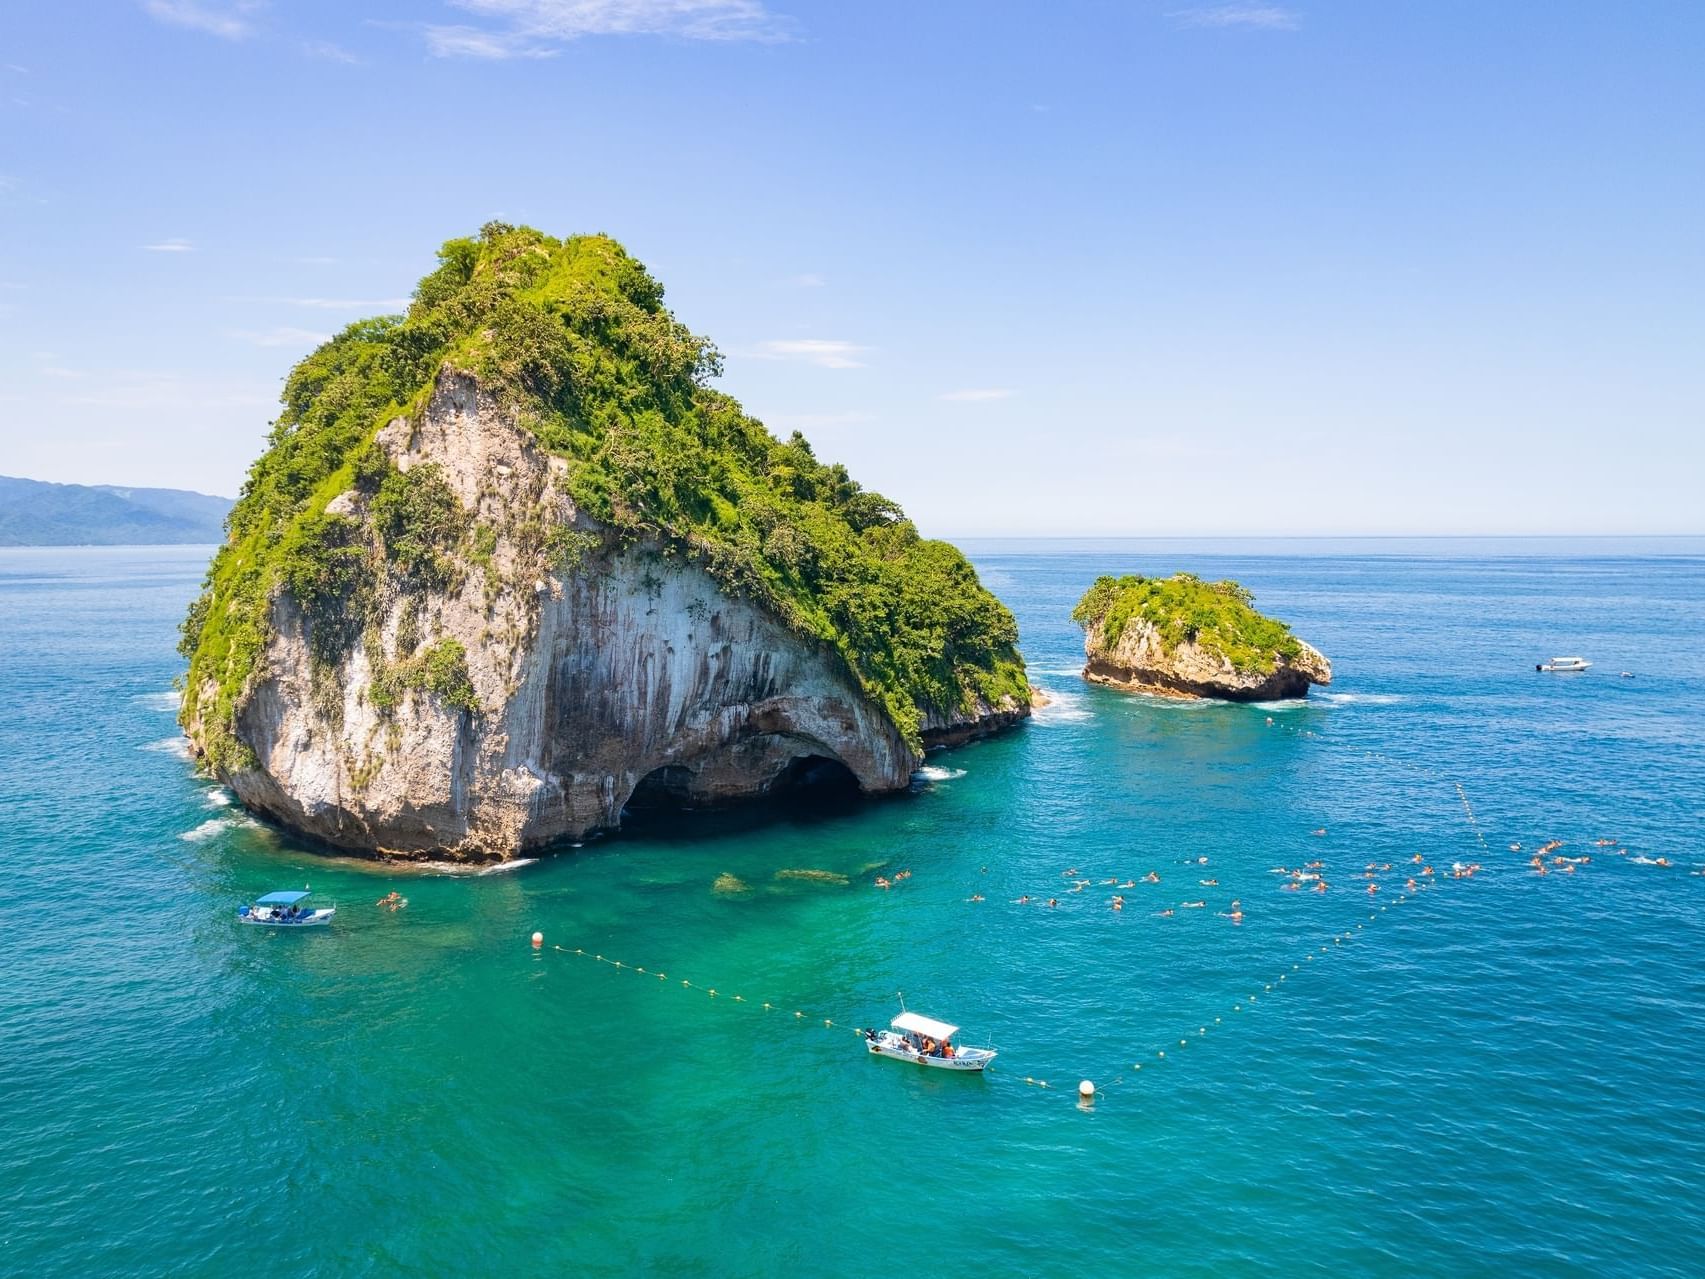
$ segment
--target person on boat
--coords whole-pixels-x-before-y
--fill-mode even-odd
[[[944,1040],[941,1046],[941,1055],[947,1059],[953,1059],[955,1051],[950,1040]]]

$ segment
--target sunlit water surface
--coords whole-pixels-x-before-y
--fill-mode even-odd
[[[1705,615],[1705,542],[971,544],[982,577],[1018,614],[1034,678],[1055,700],[1022,732],[934,757],[915,793],[836,818],[728,819],[600,842],[494,877],[407,874],[323,859],[249,820],[185,761],[174,730],[175,625],[206,561],[199,549],[0,551],[0,1256],[18,1275],[857,1274],[888,1263],[991,1274],[1697,1275],[1705,1184]],[[1336,661],[1336,683],[1307,702],[1266,707],[1167,703],[1084,686],[1070,606],[1098,572],[1180,570],[1235,577]],[[854,1029],[892,1016],[897,994],[1001,1050],[988,1077],[950,1077],[865,1056]],[[307,884],[340,907],[332,928],[293,936],[236,926],[233,907],[258,891]],[[1551,840],[1591,863],[1540,877],[1507,845]],[[1272,868],[1322,860],[1330,891],[1287,892]],[[1598,663],[1585,677],[1538,676],[1534,660],[1579,651]],[[394,886],[410,903],[393,915],[373,903]],[[1417,853],[1436,875],[1405,894]],[[1080,1078],[1100,1085],[1092,1109],[1074,1101]]]

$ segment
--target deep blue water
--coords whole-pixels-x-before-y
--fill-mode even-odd
[[[1020,733],[934,757],[917,794],[832,820],[711,821],[692,831],[612,839],[499,876],[409,875],[321,859],[241,817],[173,751],[174,624],[201,577],[204,550],[0,551],[0,1254],[17,1274],[860,1274],[887,1260],[992,1273],[1696,1275],[1705,1174],[1705,541],[1504,541],[968,543],[984,579],[1018,614],[1034,677],[1056,700]],[[1098,572],[1183,570],[1236,578],[1335,660],[1336,682],[1301,705],[1179,705],[1083,686],[1070,606]],[[959,1020],[1002,1052],[986,1079],[947,1078],[864,1056],[852,1028],[889,1017],[899,990],[915,1008]],[[235,927],[231,908],[258,890],[307,882],[341,908],[324,934],[281,936]],[[1322,861],[1329,892],[1287,892],[1272,867]],[[1539,877],[1527,857],[1549,839],[1591,862]],[[1596,661],[1586,676],[1540,676],[1534,661],[1572,652]],[[372,904],[394,886],[411,899],[396,916]],[[1101,1087],[1092,1109],[1071,1098],[1083,1077]],[[886,893],[870,881],[903,868],[913,875]]]

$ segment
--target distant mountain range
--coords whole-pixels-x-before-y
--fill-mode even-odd
[[[35,546],[218,543],[224,541],[224,520],[233,503],[225,498],[183,490],[63,484],[0,476],[0,546]]]

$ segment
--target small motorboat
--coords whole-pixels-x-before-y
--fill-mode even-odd
[[[290,928],[327,925],[335,914],[335,905],[320,907],[303,904],[311,894],[306,889],[272,892],[258,898],[252,903],[238,907],[238,921],[243,924]]]
[[[997,1054],[992,1048],[960,1047],[952,1041],[959,1031],[959,1027],[915,1013],[902,1011],[885,1030],[863,1029],[869,1053],[893,1058],[937,1069],[982,1072]]]
[[[1583,672],[1590,668],[1593,663],[1577,656],[1567,656],[1563,657],[1553,657],[1547,662],[1536,664],[1536,671],[1551,673]]]

